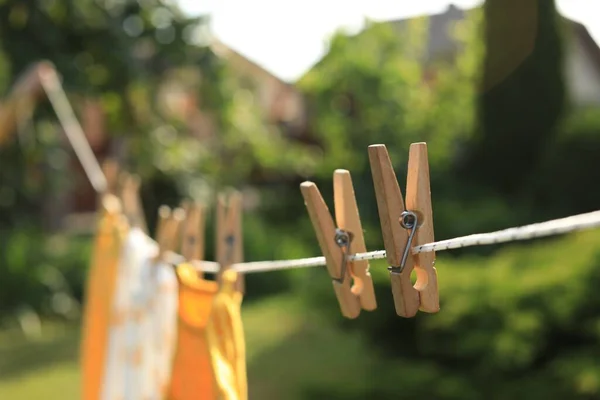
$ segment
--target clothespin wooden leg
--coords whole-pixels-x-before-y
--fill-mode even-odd
[[[351,254],[367,252],[363,232],[350,173],[350,171],[339,169],[334,172],[334,200],[336,220],[338,228],[348,232],[353,236],[350,244]],[[349,270],[354,278],[354,284],[351,290],[354,295],[359,296],[360,303],[362,309],[370,311],[374,310],[377,306],[372,278],[369,272],[369,264],[367,260],[362,261],[348,262]]]
[[[148,231],[139,193],[140,185],[140,178],[136,175],[130,174],[124,170],[120,175],[120,197],[122,201],[125,214],[128,218],[131,225],[139,228],[146,232]]]
[[[321,249],[327,261],[327,268],[330,276],[333,280],[333,287],[343,315],[348,318],[356,318],[360,313],[361,306],[358,297],[352,293],[350,285],[351,284],[350,275],[348,269],[344,268],[345,272],[342,276],[342,266],[343,258],[342,251],[335,241],[336,233],[336,229],[327,206],[322,197],[316,185],[312,182],[305,182],[301,184],[301,191]]]
[[[181,251],[184,258],[188,261],[199,261],[204,259],[204,229],[205,225],[204,212],[204,207],[198,203],[187,202],[182,205],[186,213],[186,220],[183,227]],[[197,272],[201,278],[203,275],[202,271]]]
[[[108,157],[102,164],[102,170],[106,178],[107,182],[107,193],[110,194],[117,195],[118,192],[119,176],[120,167],[117,161]]]
[[[217,202],[217,215],[216,228],[217,232],[216,249],[216,260],[220,265],[220,269],[216,279],[220,280],[222,273],[236,263],[243,262],[243,254],[242,231],[241,221],[242,213],[242,195],[238,192],[233,192],[228,197],[224,195],[220,195]],[[242,293],[244,290],[244,281],[243,276],[239,273],[236,289]]]
[[[159,209],[159,219],[156,232],[156,240],[158,244],[158,251],[156,260],[164,260],[168,252],[174,251],[175,247],[178,242],[179,227],[185,216],[185,210],[178,208],[172,211],[168,206],[161,206]]]
[[[409,255],[406,259],[403,268],[400,268],[408,242],[409,235],[407,231],[400,223],[405,209],[401,191],[388,153],[385,145],[371,145],[368,149],[370,163],[380,219],[382,234],[388,262],[390,266],[390,277],[396,312],[399,316],[412,317],[417,314],[420,304],[419,293],[412,285],[410,276],[413,269],[414,258]]]
[[[407,209],[417,213],[419,226],[415,234],[412,246],[434,242],[433,216],[431,203],[430,180],[427,147],[426,143],[415,143],[410,146],[407,181],[406,198],[406,205]],[[434,313],[439,311],[439,299],[437,279],[437,273],[435,267],[435,252],[428,252],[414,255],[415,268],[417,272],[417,281],[414,287],[419,291],[420,301],[420,310],[427,312]]]

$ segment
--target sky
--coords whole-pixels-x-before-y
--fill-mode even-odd
[[[274,0],[177,0],[182,10],[191,15],[211,15],[211,31],[216,38],[266,69],[283,80],[293,82],[301,76],[324,55],[327,49],[327,39],[338,29],[343,28],[352,31],[360,31],[365,17],[378,21],[396,19],[441,12],[445,10],[450,2],[446,0],[295,0],[290,1]],[[600,0],[557,0],[558,8],[563,15],[584,24],[599,44],[600,42]],[[479,4],[481,0],[456,0],[451,2],[460,7],[471,7]]]

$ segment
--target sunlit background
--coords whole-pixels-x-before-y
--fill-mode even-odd
[[[155,231],[158,206],[178,207],[185,198],[202,202],[207,206],[206,259],[214,261],[214,206],[216,194],[233,186],[244,195],[244,259],[250,261],[311,257],[321,254],[298,186],[305,180],[315,181],[333,212],[333,170],[344,167],[352,173],[368,251],[384,248],[367,151],[369,144],[386,143],[402,189],[405,190],[409,144],[424,141],[428,144],[436,240],[522,225],[597,210],[600,206],[600,24],[598,0],[392,1],[159,0],[0,0],[0,399],[79,399],[79,341],[84,288],[96,227],[98,196],[88,181],[39,82],[35,64],[46,59],[54,65],[96,158],[139,176],[144,215],[151,233]],[[353,320],[343,318],[324,267],[248,275],[243,309],[250,399],[600,399],[600,231],[590,231],[547,239],[439,253],[437,259],[441,312],[404,319],[396,315],[385,261],[370,262],[379,307]]]
[[[354,32],[363,28],[365,18],[380,21],[399,19],[443,12],[450,2],[442,0],[408,1],[375,0],[367,1],[362,0],[346,1],[341,0],[319,1],[313,0],[291,3],[272,0],[260,0],[251,2],[240,0],[211,0],[207,1],[179,0],[182,10],[192,15],[211,15],[212,32],[217,38],[256,62],[285,81],[295,81],[326,53],[328,38],[339,28]],[[556,6],[562,15],[585,24],[597,41],[600,36],[600,23],[597,16],[600,11],[600,5],[590,0],[556,0]],[[471,8],[482,4],[481,0],[458,0],[451,3],[463,8]]]

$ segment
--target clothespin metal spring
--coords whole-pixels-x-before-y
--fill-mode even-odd
[[[333,281],[340,283],[340,284],[344,282],[345,278],[348,261],[347,259],[350,254],[350,246],[353,239],[353,234],[342,229],[336,228],[335,235],[335,243],[339,246],[342,251],[341,270],[340,277],[336,278],[332,278]]]
[[[406,245],[403,254],[401,261],[400,266],[389,266],[388,269],[392,274],[400,274],[404,269],[412,244],[413,239],[418,228],[418,217],[416,213],[411,211],[404,211],[401,215],[400,221],[399,222],[403,228],[411,231]]]

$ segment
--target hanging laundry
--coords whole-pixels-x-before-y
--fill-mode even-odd
[[[218,293],[214,299],[211,316],[207,329],[208,339],[212,362],[217,384],[218,394],[218,399],[235,400],[247,400],[247,384],[245,342],[241,314],[242,292],[238,290],[238,280],[239,274],[233,270],[227,270],[222,273],[221,280],[221,286]]]
[[[217,399],[217,392],[206,329],[211,313],[214,298],[219,287],[216,282],[201,279],[193,266],[188,264],[182,264],[177,267],[177,276],[179,280],[179,315],[177,337],[177,346],[173,366],[171,382],[167,398],[169,400],[192,400]]]
[[[82,326],[81,358],[82,372],[82,400],[99,400],[103,377],[112,301],[117,278],[117,269],[122,249],[128,230],[127,224],[121,214],[118,200],[108,195],[103,201],[103,206],[94,243],[93,256],[86,283],[85,298]]]
[[[118,400],[122,399],[141,400],[159,400],[164,398],[170,377],[172,361],[175,347],[178,302],[177,297],[177,279],[171,265],[155,260],[158,249],[156,245],[141,229],[135,228],[130,231],[122,253],[117,278],[117,286],[112,309],[107,357],[101,400]]]

